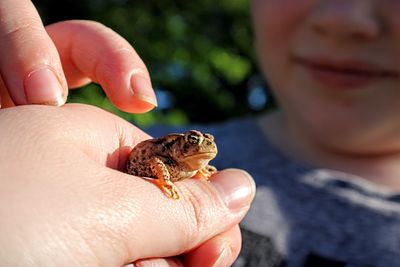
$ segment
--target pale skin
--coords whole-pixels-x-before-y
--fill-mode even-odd
[[[0,88],[1,107],[26,104],[48,104],[60,106],[65,103],[68,93],[68,89],[79,87],[93,81],[101,84],[110,100],[119,108],[127,112],[139,113],[147,111],[157,105],[149,74],[143,62],[129,43],[110,29],[98,23],[90,21],[65,21],[44,27],[38,14],[31,2],[26,0],[6,0],[0,2],[0,12],[2,19],[0,26],[0,54],[2,59],[0,63],[0,70],[2,81]]]
[[[158,266],[230,266],[239,253],[241,239],[238,224],[247,211],[255,192],[253,180],[244,172],[239,170],[221,171],[211,183],[200,181],[182,181],[178,187],[182,198],[177,202],[168,200],[158,188],[142,179],[121,172],[131,147],[148,136],[137,128],[117,117],[95,108],[81,105],[68,105],[61,107],[37,106],[23,106],[27,104],[64,105],[69,89],[94,81],[101,84],[110,100],[121,110],[136,113],[146,112],[156,106],[155,96],[146,67],[129,43],[110,29],[96,22],[84,21],[67,21],[44,27],[32,3],[26,0],[0,0],[0,52],[1,56],[0,69],[1,76],[0,91],[1,106],[0,115],[0,178],[1,182],[0,207],[0,245],[3,249],[0,253],[1,266],[120,266],[134,261],[139,266],[153,265]]]
[[[254,184],[246,173],[234,169],[222,171],[210,182],[189,179],[176,184],[181,196],[180,201],[172,201],[163,194],[155,184],[122,172],[132,145],[149,137],[129,123],[109,113],[87,105],[66,105],[62,107],[28,106],[2,109],[0,113],[0,184],[0,248],[0,261],[2,266],[119,266],[138,261],[144,266],[154,261],[162,264],[156,266],[174,266],[177,261],[186,266],[212,266],[218,262],[223,266],[229,266],[236,257],[240,249],[240,233],[237,225],[246,213],[254,195]]]
[[[357,0],[345,1],[311,0],[302,1],[286,0],[252,0],[253,22],[260,65],[279,103],[280,111],[263,117],[260,121],[268,139],[291,157],[313,165],[331,168],[355,174],[377,185],[386,187],[396,191],[400,190],[400,123],[398,116],[400,112],[400,18],[400,1]]]

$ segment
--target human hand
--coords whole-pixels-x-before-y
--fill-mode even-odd
[[[98,83],[103,87],[110,100],[119,108],[127,112],[140,113],[152,109],[157,103],[148,72],[143,62],[129,43],[110,29],[98,23],[90,21],[66,21],[53,24],[44,28],[41,19],[31,1],[25,0],[1,0],[0,5],[0,79],[0,107],[6,107],[25,104],[42,104],[61,105],[65,103],[68,92],[68,87],[73,88],[79,87],[91,81]]]
[[[68,105],[58,108],[47,106],[29,105],[0,110],[0,266],[119,266],[136,261],[143,266],[150,262],[170,266],[178,260],[188,266],[210,266],[218,260],[222,267],[230,265],[238,253],[240,246],[240,235],[237,225],[247,211],[254,194],[254,182],[239,170],[222,170],[209,182],[193,179],[189,179],[176,183],[182,198],[177,201],[167,198],[159,188],[151,182],[122,172],[131,147],[148,136],[124,120],[97,108],[84,105]]]

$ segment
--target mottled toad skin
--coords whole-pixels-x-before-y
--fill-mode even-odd
[[[171,134],[158,138],[146,140],[138,144],[132,149],[127,165],[127,172],[132,175],[157,179],[158,184],[163,191],[170,197],[174,199],[179,199],[179,195],[173,182],[193,177],[198,174],[207,179],[216,171],[215,167],[208,165],[209,161],[213,159],[217,153],[217,147],[211,134],[203,133],[196,130],[190,130],[183,134]]]

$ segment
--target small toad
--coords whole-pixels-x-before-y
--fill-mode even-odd
[[[203,177],[208,180],[209,177],[217,171],[215,167],[208,165],[209,161],[213,159],[217,153],[217,148],[213,135],[194,130],[190,130],[183,134],[171,134],[158,138],[146,140],[141,142],[134,147],[131,152],[127,164],[127,172],[132,175],[157,179],[158,186],[170,197],[174,199],[179,199],[179,195],[173,182],[197,176]]]

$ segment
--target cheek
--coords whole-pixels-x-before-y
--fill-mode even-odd
[[[256,37],[269,36],[271,37],[270,41],[275,39],[272,38],[286,33],[291,32],[297,29],[300,21],[305,19],[313,1],[300,0],[252,0],[251,5],[252,19]]]
[[[306,25],[307,15],[311,9],[313,0],[252,0],[251,7],[256,49],[257,49],[259,63],[268,81],[272,78],[279,79],[279,76],[285,75],[284,70],[285,66],[288,62],[288,58],[291,52],[295,49],[298,42],[298,37],[304,29],[304,25]]]

